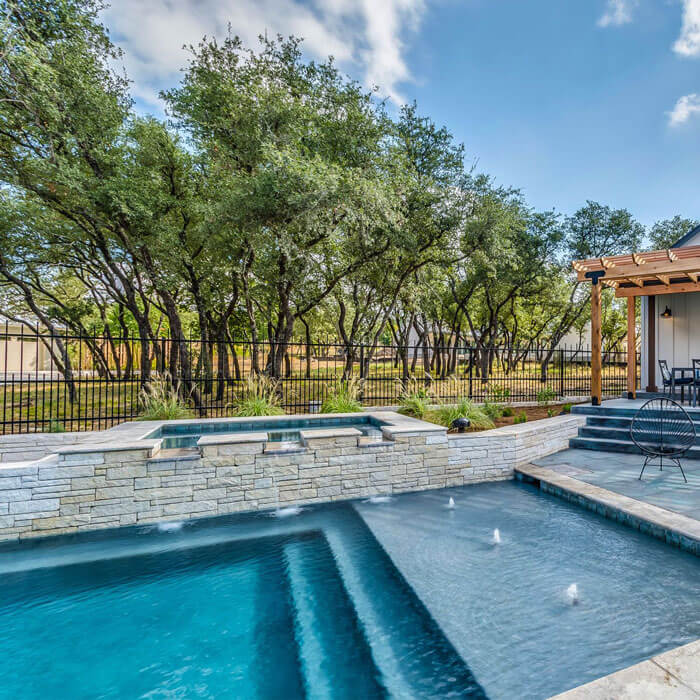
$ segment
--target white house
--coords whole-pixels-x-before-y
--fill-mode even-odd
[[[653,391],[662,386],[658,360],[667,360],[669,367],[691,367],[693,359],[700,359],[700,292],[690,291],[641,297],[641,344],[642,390]],[[700,245],[700,225],[689,232],[673,245],[671,250]]]

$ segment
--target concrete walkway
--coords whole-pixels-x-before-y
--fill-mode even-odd
[[[688,481],[686,485],[678,468],[670,464],[661,471],[653,463],[646,468],[642,480],[638,479],[644,460],[642,456],[636,455],[576,449],[569,449],[532,461],[533,464],[593,485],[601,487],[622,495],[700,520],[700,461],[687,461],[682,462]]]

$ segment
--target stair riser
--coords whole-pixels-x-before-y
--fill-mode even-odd
[[[624,453],[641,455],[643,454],[639,448],[631,442],[627,443],[623,443],[601,440],[592,440],[582,437],[570,439],[570,448],[585,449],[595,451]],[[700,460],[700,449],[693,449],[680,458],[683,460]]]
[[[621,429],[594,427],[585,426],[579,429],[578,436],[591,438],[627,441],[633,443],[630,435],[629,428],[625,429]],[[697,436],[694,444],[700,446],[700,436]],[[650,432],[650,437],[654,434]]]
[[[592,427],[621,428],[629,431],[632,423],[632,418],[610,417],[606,417],[588,416],[586,420],[586,425]]]
[[[571,410],[572,414],[589,416],[593,416],[597,418],[607,418],[622,419],[626,418],[633,419],[638,409],[609,408],[589,406],[574,406]],[[693,422],[700,425],[700,412],[692,411],[687,412]],[[689,407],[683,406],[687,409]]]

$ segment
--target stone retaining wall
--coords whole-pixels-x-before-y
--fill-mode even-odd
[[[574,435],[581,419],[569,416],[486,432],[448,437],[444,429],[422,422],[403,419],[400,427],[383,427],[384,440],[369,444],[355,428],[302,431],[302,442],[296,449],[276,449],[263,432],[205,436],[199,440],[199,454],[170,456],[160,449],[160,440],[119,441],[62,447],[55,454],[38,461],[0,465],[0,540],[12,539],[273,508],[283,506],[449,487],[487,480],[511,478],[515,465],[561,448],[567,434]],[[142,427],[132,425],[121,432],[135,435]]]

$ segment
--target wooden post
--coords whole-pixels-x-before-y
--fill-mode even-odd
[[[598,279],[593,279],[591,289],[591,404],[598,407],[601,403],[602,395],[602,366],[601,347],[602,343],[601,330],[601,285]]]
[[[636,398],[636,318],[635,307],[636,297],[627,297],[627,395],[628,399],[632,399]]]
[[[646,388],[646,392],[657,392],[657,387],[655,382],[656,374],[656,333],[655,329],[656,323],[655,296],[647,296],[647,370],[648,384]]]

